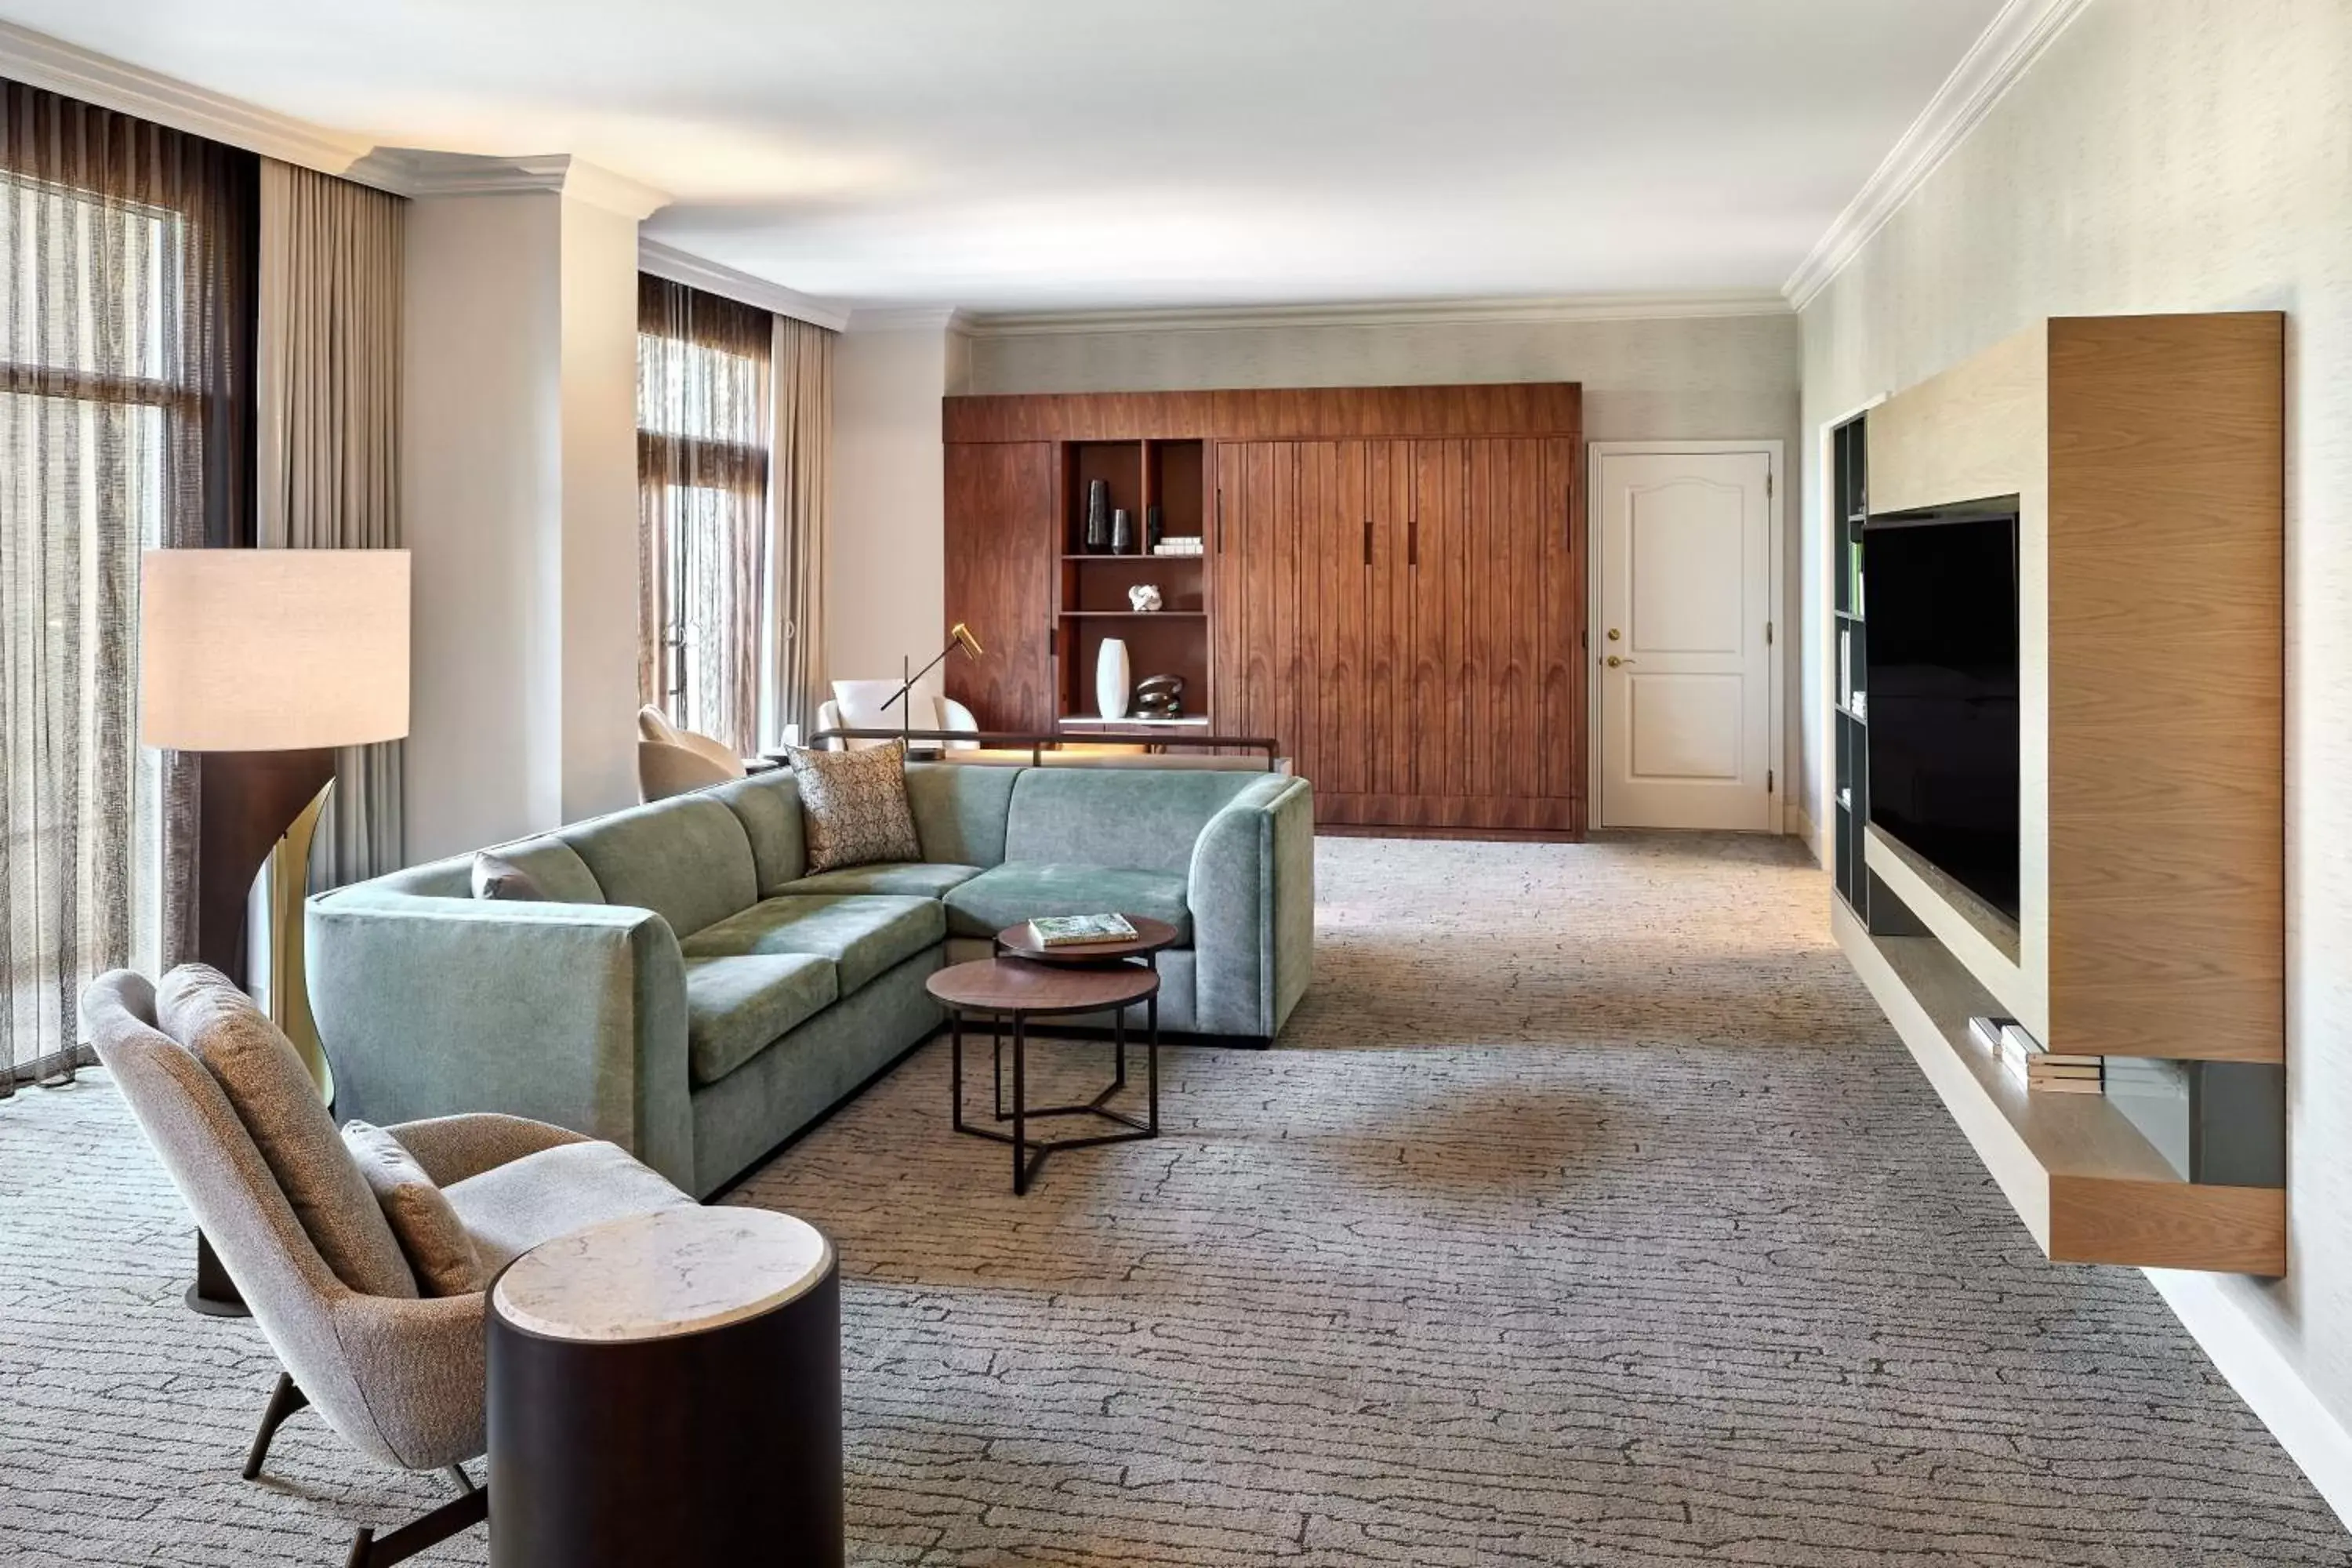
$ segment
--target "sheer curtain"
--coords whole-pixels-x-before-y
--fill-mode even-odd
[[[398,468],[403,236],[406,205],[398,197],[269,159],[260,163],[257,352],[257,532],[264,548],[394,548],[400,544]],[[401,742],[338,751],[335,786],[313,850],[313,886],[329,888],[397,869],[404,858]]]
[[[0,79],[0,357],[7,380],[0,394],[0,1095],[31,1077],[69,1078],[77,1059],[76,1001],[85,981],[110,966],[173,963],[192,950],[196,793],[193,766],[137,746],[137,566],[142,546],[250,543],[252,537],[252,304],[257,162],[251,154]]]
[[[769,312],[646,274],[640,278],[638,397],[640,502],[639,687],[641,701],[660,707],[675,721],[749,755],[758,745],[762,606],[766,565],[771,320]]]
[[[829,505],[835,331],[779,314],[773,323],[774,417],[771,450],[769,573],[762,742],[781,742],[785,725],[798,725],[803,735],[812,732],[818,708],[826,698],[823,618],[825,521]]]

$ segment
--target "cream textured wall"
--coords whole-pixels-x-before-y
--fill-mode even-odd
[[[560,450],[560,203],[551,193],[425,199],[411,203],[407,229],[401,444],[403,535],[413,561],[412,730],[404,752],[407,855],[417,861],[491,842],[561,818],[561,670],[540,630],[559,609],[546,570],[549,546],[560,525],[561,493],[552,471]]]
[[[2242,1315],[2223,1331],[2255,1333],[2278,1352],[2339,1425],[2352,1418],[2352,6],[2340,0],[2095,0],[1802,317],[1807,478],[1805,557],[1808,756],[1817,763],[1822,715],[1826,543],[1815,467],[1818,426],[1878,393],[1908,385],[2046,315],[2264,309],[2288,312],[2288,910],[2291,1276],[2278,1283],[2229,1280],[2218,1299]],[[2221,1361],[2231,1352],[2210,1325],[2190,1321]]]
[[[1575,381],[1582,384],[1588,439],[1780,439],[1787,473],[1798,464],[1801,365],[1797,321],[1786,313],[1744,317],[1279,326],[1026,333],[973,340],[970,390],[983,393],[1182,390],[1221,387],[1433,384],[1528,381]],[[1786,637],[1788,721],[1780,777],[1793,780],[1801,768],[1795,702],[1798,641]],[[1787,592],[1778,619],[1784,627],[1795,618],[1795,563],[1784,562]]]
[[[896,677],[907,657],[919,668],[937,653],[944,638],[943,445],[941,438],[941,398],[960,386],[964,369],[962,336],[936,321],[864,327],[855,317],[835,348],[834,485],[827,535],[826,664],[829,679]],[[936,695],[941,678],[935,671],[918,689]]]
[[[636,531],[635,430],[636,222],[552,190],[420,198],[411,205],[406,250],[402,450],[403,528],[415,569],[412,726],[404,775],[408,856],[423,860],[614,809],[635,801]]]
[[[975,339],[971,346],[971,390],[975,393],[1142,391],[1242,386],[1331,386],[1572,380],[1583,383],[1588,437],[1598,439],[1795,437],[1801,380],[1796,320],[1785,315],[1656,320],[1336,325],[1034,333]]]
[[[639,531],[636,417],[637,223],[635,218],[567,195],[562,196],[561,301],[562,677],[561,821],[576,821],[632,804],[637,799],[635,712],[637,706]]]

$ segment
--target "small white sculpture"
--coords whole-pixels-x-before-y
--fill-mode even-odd
[[[1156,612],[1163,606],[1160,592],[1156,585],[1147,584],[1131,586],[1128,591],[1131,608],[1138,612]]]

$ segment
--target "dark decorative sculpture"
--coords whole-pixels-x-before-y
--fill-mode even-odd
[[[1146,719],[1175,719],[1182,716],[1181,700],[1185,683],[1181,677],[1171,674],[1156,674],[1145,678],[1137,684],[1131,700],[1136,717]]]
[[[1115,554],[1124,554],[1133,552],[1135,546],[1134,519],[1129,509],[1114,509],[1111,514],[1110,551]]]
[[[1104,553],[1111,547],[1111,527],[1108,481],[1098,479],[1091,481],[1088,488],[1084,540],[1085,551],[1089,553]]]
[[[1155,502],[1147,507],[1145,518],[1145,552],[1155,551],[1164,537],[1164,512],[1161,505]]]

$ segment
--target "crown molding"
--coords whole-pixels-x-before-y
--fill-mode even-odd
[[[353,166],[351,175],[411,197],[451,197],[539,192],[558,193],[639,221],[668,203],[667,195],[570,154],[559,153],[514,156],[488,156],[419,149],[377,148]]]
[[[905,331],[971,331],[972,319],[958,308],[932,306],[914,307],[857,307],[850,310],[845,330],[856,332]]]
[[[13,24],[0,23],[0,76],[327,174],[348,177],[373,146],[371,139],[326,128],[95,53]]]
[[[1645,294],[1613,294],[1539,298],[1511,297],[1426,302],[1225,308],[1213,307],[1138,310],[1087,310],[977,314],[966,328],[973,337],[992,338],[1077,333],[1424,325],[1513,324],[1577,321],[1748,317],[1789,314],[1790,304],[1778,293],[1750,290]]]
[[[2007,0],[1919,114],[1787,280],[1782,291],[1792,308],[1801,310],[1843,270],[2016,83],[2063,30],[2084,9],[2089,0]]]
[[[845,329],[852,312],[847,305],[807,295],[777,283],[690,254],[641,235],[639,241],[639,267],[642,271],[836,331]]]

